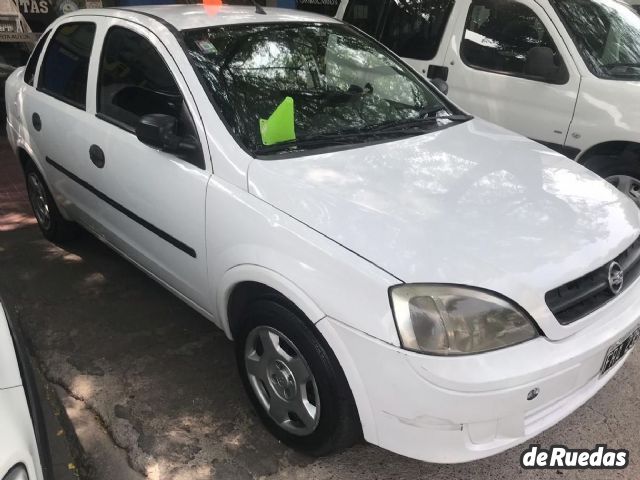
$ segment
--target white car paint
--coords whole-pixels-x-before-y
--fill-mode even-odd
[[[621,210],[617,191],[593,174],[562,156],[518,135],[480,120],[474,120],[458,127],[397,142],[393,145],[373,146],[317,157],[253,163],[250,168],[250,189],[255,195],[370,260],[406,283],[450,283],[475,286],[502,293],[532,313],[549,339],[558,340],[577,332],[597,319],[589,318],[562,327],[545,304],[545,294],[556,286],[564,284],[606,264],[612,251],[623,251],[637,236],[637,209],[630,202]],[[593,219],[608,218],[608,228]]]
[[[226,7],[213,11],[195,5],[138,8],[154,17],[128,10],[81,10],[56,21],[50,29],[70,21],[89,20],[98,25],[89,70],[86,112],[59,102],[23,82],[24,69],[18,69],[7,82],[8,138],[17,154],[29,154],[46,179],[65,216],[80,223],[231,335],[227,308],[231,291],[241,282],[256,281],[276,289],[297,305],[317,326],[339,359],[356,401],[366,441],[427,462],[462,462],[504,451],[556,423],[581,405],[612,377],[623,362],[601,378],[598,373],[608,347],[639,325],[640,281],[636,281],[612,302],[576,323],[564,327],[550,314],[543,293],[609,262],[630,246],[640,233],[640,213],[629,199],[582,167],[529,140],[478,119],[418,137],[341,151],[272,161],[254,159],[238,145],[217,114],[167,23],[179,29],[242,22],[334,22],[321,16],[267,8],[267,15],[256,15],[253,8]],[[205,168],[200,170],[170,155],[139,144],[133,135],[95,117],[97,64],[105,30],[115,24],[136,30],[156,46],[173,72],[195,120],[205,156]],[[461,283],[491,289],[523,305],[545,334],[533,340],[494,352],[451,358],[412,353],[401,348],[388,296],[389,287],[405,282]],[[156,226],[177,235],[195,251],[193,257],[117,212],[91,192],[79,188],[44,159],[54,150],[66,168]],[[99,142],[107,149],[108,168],[97,170],[86,157],[89,145]],[[30,122],[36,107],[51,134],[36,133]],[[533,402],[525,399],[532,387],[542,392]]]
[[[44,480],[41,468],[36,439],[18,363],[11,334],[2,303],[0,303],[0,446],[0,478],[4,478],[13,467],[21,465],[25,468],[30,479]]]
[[[425,76],[430,66],[448,67],[449,96],[460,106],[475,115],[570,154],[582,164],[597,147],[610,142],[627,142],[637,147],[640,143],[640,112],[636,106],[640,98],[640,82],[602,79],[596,76],[589,70],[567,30],[548,0],[513,0],[530,8],[539,18],[553,40],[569,72],[567,84],[557,85],[473,68],[464,63],[460,55],[460,47],[469,10],[472,0],[456,0],[436,55],[433,59],[426,61],[407,58],[403,59]],[[342,0],[336,16],[342,20],[350,0]],[[602,0],[606,3],[617,3],[617,0]]]

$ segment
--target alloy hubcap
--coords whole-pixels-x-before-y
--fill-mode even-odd
[[[262,326],[250,331],[245,346],[245,366],[251,386],[261,405],[273,420],[286,431],[298,435],[308,435],[316,429],[320,416],[320,401],[316,382],[306,361],[292,342],[282,333],[270,327]]]
[[[608,181],[623,193],[629,197],[640,207],[640,179],[625,175],[616,175],[605,178]]]
[[[28,195],[35,215],[38,222],[43,229],[48,230],[51,224],[50,212],[44,187],[36,174],[30,173],[27,179],[27,185]]]

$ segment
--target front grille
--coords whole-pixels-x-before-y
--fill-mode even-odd
[[[604,266],[578,279],[568,283],[547,293],[545,298],[548,306],[562,325],[566,325],[576,321],[597,310],[616,297],[609,285],[609,272],[611,261]],[[622,267],[624,271],[624,282],[623,291],[631,285],[640,275],[640,238],[638,238],[628,249],[615,259]]]

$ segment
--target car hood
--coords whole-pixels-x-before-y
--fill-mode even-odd
[[[336,152],[277,160],[255,160],[249,168],[249,189],[251,193],[370,261],[403,282],[427,282],[471,285],[501,293],[524,307],[539,323],[549,338],[561,339],[586,325],[585,319],[562,327],[546,306],[544,299],[546,292],[602,266],[624,251],[639,236],[640,210],[614,188],[586,169],[541,145],[494,125],[475,118],[471,121],[427,134],[391,142]]]

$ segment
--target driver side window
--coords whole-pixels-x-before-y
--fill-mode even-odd
[[[566,83],[566,68],[565,68],[557,48],[543,23],[531,9],[522,3],[510,0],[474,0],[469,8],[461,50],[461,56],[465,63],[474,68],[551,83]]]
[[[97,111],[99,117],[133,133],[141,117],[150,114],[163,114],[172,116],[178,120],[178,136],[195,136],[195,130],[180,91],[166,63],[155,48],[147,39],[128,29],[116,26],[111,28],[106,35],[102,52],[97,90]]]

